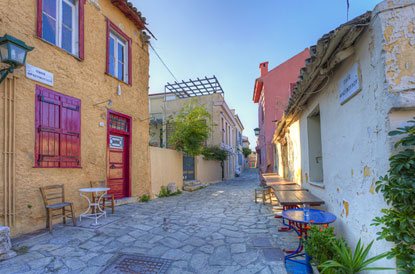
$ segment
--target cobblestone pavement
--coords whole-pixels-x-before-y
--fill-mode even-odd
[[[14,247],[20,255],[9,260],[0,262],[0,273],[101,273],[118,254],[136,254],[172,260],[168,273],[285,273],[281,249],[295,246],[296,238],[294,233],[278,233],[277,228],[282,222],[273,217],[271,206],[253,203],[254,189],[258,184],[258,177],[255,171],[247,171],[238,178],[213,185],[195,192],[154,200],[147,203],[139,203],[116,207],[116,216],[109,224],[96,229],[57,225],[52,234],[45,233],[16,242]]]

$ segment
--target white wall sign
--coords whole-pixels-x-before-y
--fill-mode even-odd
[[[121,149],[123,149],[124,145],[124,138],[120,136],[118,136],[110,135],[110,148]]]
[[[357,63],[356,62],[351,68],[344,77],[340,80],[339,87],[339,101],[342,105],[345,103],[355,95],[361,90],[361,85],[359,77],[359,68]]]
[[[53,73],[47,71],[34,66],[29,64],[26,64],[26,77],[35,81],[37,81],[47,85],[53,86],[54,82],[54,77]]]

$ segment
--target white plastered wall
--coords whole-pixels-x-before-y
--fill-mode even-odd
[[[374,182],[387,172],[389,164],[388,159],[394,151],[393,144],[396,140],[388,136],[388,132],[415,116],[415,75],[413,71],[415,66],[414,53],[415,41],[413,27],[415,15],[414,1],[385,1],[376,8],[369,28],[356,43],[356,53],[339,65],[330,76],[328,84],[321,92],[309,101],[299,119],[300,127],[302,174],[304,186],[325,201],[327,209],[338,217],[335,226],[338,233],[345,237],[351,246],[355,246],[360,237],[366,245],[377,238],[378,227],[371,226],[373,218],[381,214],[380,209],[387,207],[382,195],[374,192]],[[320,109],[324,181],[322,187],[309,183],[309,176],[307,118],[318,105]],[[338,83],[354,63],[358,63],[361,73],[362,90],[342,106],[339,102]],[[390,250],[392,244],[383,240],[375,241],[370,256]],[[375,264],[377,265],[395,267],[394,260],[385,260]],[[404,8],[390,9],[395,6],[408,5]],[[401,51],[396,51],[395,44],[399,47]],[[410,43],[412,47],[401,46]],[[389,271],[383,273],[395,273],[395,271]],[[348,204],[348,214],[346,209]]]

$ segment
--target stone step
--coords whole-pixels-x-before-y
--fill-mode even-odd
[[[138,197],[125,197],[127,198],[115,199],[115,205],[118,206],[128,204],[136,203],[140,200],[139,199]]]
[[[192,181],[185,181],[183,184],[183,190],[185,191],[189,191],[191,192],[205,187],[209,185],[206,183],[202,183],[198,181],[194,180]]]
[[[197,180],[190,180],[188,181],[184,181],[183,184],[189,186],[200,184],[201,183]]]

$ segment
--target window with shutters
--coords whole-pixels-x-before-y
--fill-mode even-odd
[[[36,121],[35,167],[54,168],[77,168],[81,166],[80,132],[81,120],[81,100],[64,95],[40,86],[36,86],[36,92],[35,117]]]
[[[84,47],[83,43],[84,37],[84,8],[85,0],[37,0],[37,34],[41,39],[59,47],[71,54],[83,59],[83,55]]]

